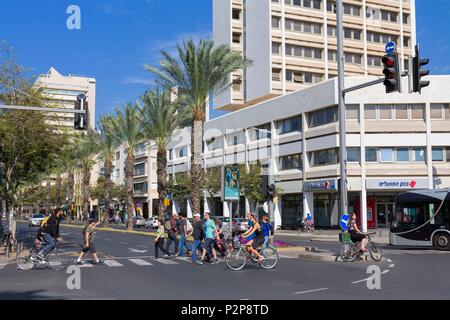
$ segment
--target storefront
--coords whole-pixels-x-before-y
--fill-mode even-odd
[[[313,208],[312,212],[308,212],[313,216],[315,225],[317,227],[332,227],[338,225],[339,215],[339,206],[338,183],[338,179],[329,179],[327,180],[309,181],[305,183],[303,189],[306,194],[304,198],[312,198],[313,200],[312,208]]]
[[[297,227],[297,222],[298,218],[302,218],[303,214],[303,207],[302,194],[298,193],[296,194],[283,194],[281,197],[281,219],[282,223],[281,227],[284,229],[289,229]]]

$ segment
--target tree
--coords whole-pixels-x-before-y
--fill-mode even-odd
[[[91,171],[92,168],[95,163],[94,158],[98,151],[99,137],[97,133],[93,130],[89,128],[87,134],[81,136],[78,140],[76,145],[75,158],[78,159],[78,164],[82,174],[83,205],[83,215],[86,219],[89,214],[90,189]]]
[[[189,197],[191,192],[190,190],[192,182],[190,177],[187,173],[182,172],[178,173],[175,173],[175,178],[170,179],[168,185],[167,189],[169,194],[171,194],[173,200],[177,201],[180,205],[184,201]]]
[[[220,167],[216,167],[208,169],[207,170],[206,175],[204,181],[203,187],[204,189],[210,197],[214,197],[215,196],[220,192],[222,187],[221,184],[221,172]]]
[[[76,151],[77,144],[72,142],[65,147],[61,153],[59,158],[59,162],[58,169],[59,173],[66,173],[67,175],[66,181],[67,187],[68,220],[70,223],[73,215],[72,208],[73,202],[74,200],[75,170],[79,165],[77,162]]]
[[[134,167],[135,151],[136,147],[143,137],[142,130],[142,122],[141,115],[136,105],[129,103],[124,106],[122,111],[118,109],[116,111],[116,117],[112,118],[111,125],[111,131],[115,138],[120,143],[125,143],[127,150],[127,157],[125,161],[125,185],[127,192],[128,229],[133,230],[134,200],[133,196],[134,192],[134,185],[133,181],[134,173]]]
[[[106,211],[105,212],[105,224],[109,223],[110,210],[111,198],[110,191],[112,182],[111,181],[112,168],[113,164],[114,153],[117,143],[112,132],[111,125],[113,120],[113,116],[101,116],[98,126],[100,133],[100,137],[99,141],[100,147],[100,156],[104,162],[104,180],[103,178],[104,195],[102,199],[104,199]]]
[[[167,176],[166,172],[167,162],[167,146],[171,138],[173,133],[179,124],[178,114],[174,103],[170,103],[170,92],[149,91],[142,98],[143,106],[141,110],[143,119],[144,137],[149,140],[151,140],[157,145],[157,185],[159,201],[158,202],[158,216],[163,219],[165,213],[164,198],[167,193]]]
[[[126,201],[126,191],[124,185],[117,185],[112,181],[109,187],[110,200],[110,204],[114,202],[119,203]],[[101,176],[97,179],[97,183],[91,190],[91,198],[99,201],[105,199],[105,177]]]
[[[192,129],[191,142],[192,156],[190,173],[192,182],[191,191],[193,211],[200,212],[200,204],[203,175],[202,167],[203,127],[208,100],[211,95],[219,95],[231,85],[230,76],[234,71],[247,67],[251,62],[237,52],[233,52],[230,47],[223,45],[215,47],[213,41],[207,40],[201,40],[197,46],[192,40],[187,40],[181,45],[177,45],[178,59],[173,57],[166,51],[161,52],[164,58],[160,63],[159,68],[146,65],[145,68],[157,76],[157,81],[170,91],[174,86],[187,99],[189,108],[192,114]]]
[[[262,183],[261,168],[259,164],[254,164],[249,166],[249,170],[247,171],[245,166],[243,165],[240,166],[241,186],[241,191],[246,198],[250,201],[250,208],[252,212],[256,212],[260,202],[264,201],[264,196],[261,189]]]

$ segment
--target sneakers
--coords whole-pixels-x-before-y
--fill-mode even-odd
[[[92,264],[96,265],[100,265],[103,264],[103,261],[99,260],[97,261],[92,261]]]
[[[265,260],[265,258],[261,255],[258,260],[259,263]]]
[[[201,260],[198,261],[196,261],[197,264],[202,265],[205,263]]]
[[[83,265],[83,262],[81,261],[76,260],[76,265]]]
[[[38,258],[43,261],[45,261],[45,256],[41,253],[39,253],[35,256]]]
[[[176,257],[179,256],[179,252],[178,251],[175,255]]]
[[[219,264],[219,263],[218,259],[214,259],[211,263],[212,264]]]

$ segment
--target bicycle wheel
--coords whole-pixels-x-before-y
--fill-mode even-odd
[[[278,254],[277,250],[271,247],[266,247],[259,251],[260,253],[264,258],[264,260],[260,262],[259,263],[260,266],[265,269],[272,269],[277,265],[279,257]]]
[[[225,260],[227,265],[230,269],[234,271],[238,271],[242,269],[245,265],[247,260],[246,254],[242,248],[238,248],[240,249],[234,249],[234,250],[227,253],[226,256]]]
[[[370,241],[368,249],[371,257],[374,261],[381,261],[383,256],[381,248],[378,247],[374,242]]]
[[[69,259],[69,256],[66,254],[59,253],[57,248],[56,248],[50,252],[47,257],[47,264],[49,268],[56,271],[61,270],[67,267]]]
[[[355,261],[357,256],[355,251],[354,246],[352,243],[343,243],[340,249],[339,255],[344,262],[351,262]]]
[[[20,256],[16,257],[16,262],[17,268],[24,271],[28,271],[34,268],[35,264],[32,260],[34,258],[31,252],[30,255],[26,256]]]

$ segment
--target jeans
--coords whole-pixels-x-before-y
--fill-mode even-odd
[[[269,246],[269,236],[264,236],[264,242],[262,247],[265,248]]]
[[[195,262],[197,257],[197,250],[200,250],[200,252],[202,251],[201,242],[203,241],[199,240],[194,240],[194,242],[192,248],[192,261]]]
[[[45,256],[46,255],[55,248],[56,244],[56,243],[52,236],[46,233],[43,233],[43,238],[46,244],[45,245],[42,249],[41,252],[41,254]]]
[[[192,250],[192,246],[187,243],[186,240],[185,235],[181,233],[180,246],[179,256],[183,257],[185,254],[185,246],[187,250]]]
[[[155,241],[155,258],[158,258],[159,256],[159,249],[167,255],[170,256],[170,254],[168,250],[167,250],[163,247],[164,243],[164,238],[159,238],[159,240],[157,241]]]
[[[174,253],[177,253],[178,251],[178,244],[179,244],[176,233],[172,232],[169,232],[167,241],[166,250],[169,251],[171,243],[174,242],[175,244],[175,249]]]

